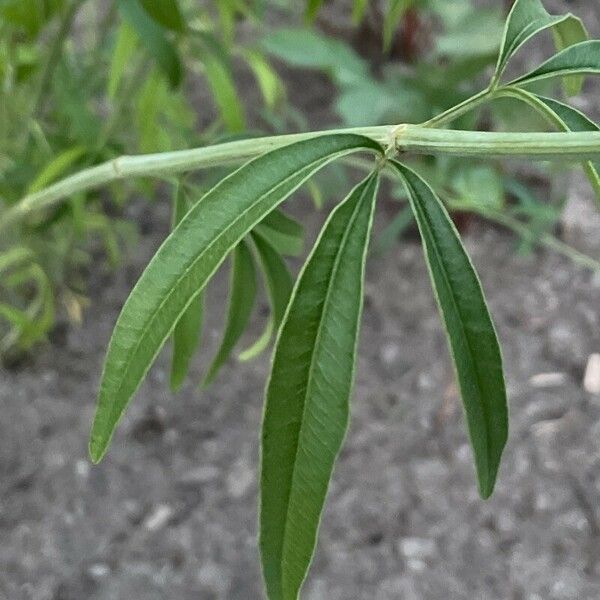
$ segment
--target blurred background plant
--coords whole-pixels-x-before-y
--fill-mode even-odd
[[[481,89],[498,53],[506,7],[480,8],[470,0],[436,2],[429,0],[356,0],[347,8],[347,21],[340,22],[338,9],[331,18],[328,4],[318,0],[297,5],[280,0],[220,0],[216,2],[127,0],[92,2],[85,0],[0,0],[0,215],[21,200],[73,171],[125,154],[169,151],[247,136],[307,129],[310,119],[296,103],[278,72],[297,67],[324,72],[334,85],[334,98],[323,98],[323,104],[332,104],[342,126],[426,121]],[[0,242],[0,356],[14,360],[50,334],[57,320],[78,322],[88,303],[85,283],[90,272],[115,268],[136,236],[140,218],[132,219],[128,200],[138,196],[150,201],[172,193],[171,182],[140,183],[114,183],[108,190],[78,195],[54,210],[30,214],[16,227],[4,228]],[[528,252],[540,242],[593,268],[598,264],[558,240],[555,234],[565,196],[564,188],[548,194],[549,178],[542,165],[535,174],[542,202],[498,165],[446,158],[422,160],[418,165],[464,225],[463,214],[476,214],[516,231],[519,251]],[[492,108],[462,117],[453,126],[488,129],[543,129],[545,123],[509,100],[496,102]],[[410,214],[403,205],[392,205],[389,223],[378,239],[378,250],[386,250],[411,224]],[[327,200],[339,181],[350,176],[343,166],[309,185],[316,208]],[[192,199],[224,171],[186,180],[184,193]],[[239,92],[239,79],[253,77],[260,96]],[[299,229],[282,214],[270,234],[293,229],[296,236]],[[390,189],[390,197],[403,200],[400,189]]]

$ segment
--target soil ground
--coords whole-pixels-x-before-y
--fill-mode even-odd
[[[581,381],[589,355],[600,350],[600,277],[554,254],[541,251],[526,257],[516,254],[514,237],[475,221],[464,238],[481,276],[503,345],[511,412],[511,433],[495,495],[488,503],[478,500],[470,452],[443,332],[435,307],[420,245],[407,238],[385,255],[370,259],[359,363],[352,407],[352,424],[336,470],[323,522],[317,556],[304,592],[307,600],[595,600],[600,596],[600,397],[585,392]],[[0,598],[10,600],[253,600],[262,597],[256,538],[258,435],[268,357],[246,364],[230,364],[213,387],[199,395],[191,383],[175,396],[168,391],[168,352],[162,354],[128,411],[105,461],[95,468],[88,463],[86,444],[103,357],[118,311],[139,273],[169,228],[166,207],[156,206],[130,266],[113,276],[96,275],[91,283],[92,305],[81,328],[70,329],[29,363],[0,375]],[[226,278],[222,273],[210,291],[210,312],[199,365],[204,364],[218,345]],[[600,225],[586,222],[574,235],[582,246],[600,258]],[[581,175],[573,175],[569,193],[573,200],[592,207],[591,193]],[[599,16],[593,0],[568,3],[577,12],[590,11],[591,29],[597,31]],[[306,216],[313,237],[323,216]],[[598,94],[588,93],[585,103],[598,112]],[[191,378],[197,382],[202,370],[196,366]]]

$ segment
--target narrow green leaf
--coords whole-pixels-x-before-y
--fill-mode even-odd
[[[155,22],[142,7],[139,0],[118,0],[119,10],[123,18],[134,30],[142,43],[167,76],[172,86],[176,87],[181,83],[182,71],[180,60],[176,49],[167,38],[162,27]]]
[[[29,187],[28,193],[34,193],[42,189],[57,179],[62,175],[76,162],[86,154],[86,148],[82,146],[74,146],[63,151],[53,158],[42,170],[36,177]]]
[[[394,161],[394,165],[405,184],[421,235],[434,290],[446,329],[465,410],[476,466],[481,497],[486,499],[492,494],[508,432],[508,413],[501,353],[494,326],[487,307],[478,277],[449,216],[439,199],[425,181],[407,167]]]
[[[560,51],[578,43],[588,40],[589,36],[584,24],[579,18],[573,16],[562,21],[553,28],[554,39],[556,48]],[[563,79],[563,87],[567,96],[576,96],[581,92],[585,78],[582,76],[571,76]]]
[[[177,0],[161,0],[158,2],[155,0],[139,0],[144,9],[151,17],[155,21],[166,28],[178,32],[184,31],[185,27],[184,21]]]
[[[353,4],[352,15],[352,21],[354,25],[359,25],[363,21],[366,11],[368,4],[368,0],[354,0]]]
[[[383,30],[383,46],[385,51],[390,50],[394,35],[404,15],[407,11],[415,2],[415,0],[389,0],[388,5],[384,19]]]
[[[285,95],[285,90],[284,85],[276,72],[271,66],[265,57],[260,52],[252,50],[245,50],[242,54],[248,65],[252,70],[259,86],[266,106],[271,109],[275,108],[279,102]]]
[[[140,151],[144,153],[157,152],[164,149],[162,142],[163,129],[157,126],[158,118],[167,98],[171,94],[166,81],[158,69],[151,68],[148,73],[145,81],[139,90],[137,101],[137,109],[135,113],[135,119],[138,130],[138,140]]]
[[[560,77],[569,77],[573,75],[588,74],[596,74],[600,73],[600,40],[590,40],[569,47],[553,56],[541,65],[529,73],[518,78],[510,83],[513,85],[527,85],[537,81]]]
[[[4,271],[15,267],[24,262],[28,262],[34,258],[34,254],[31,249],[23,246],[13,246],[0,254],[0,274]]]
[[[109,98],[114,100],[126,70],[132,59],[136,47],[137,39],[138,39],[134,29],[126,22],[122,22],[117,33],[117,39],[112,56],[107,91]]]
[[[255,231],[268,240],[281,254],[289,256],[298,256],[302,254],[304,247],[304,231],[303,226],[280,210],[274,210],[256,227]]]
[[[199,345],[204,315],[204,294],[202,293],[196,297],[178,320],[173,333],[173,342],[170,383],[171,388],[174,392],[180,388],[188,374],[190,363]],[[182,185],[178,184],[174,197],[173,230],[188,212],[190,205]]]
[[[550,124],[563,131],[586,132],[600,131],[600,127],[584,114],[568,105],[553,99],[534,94],[524,89],[508,86],[502,94],[522,101],[548,120]],[[596,199],[600,204],[600,164],[592,161],[585,161],[583,167],[585,172],[595,193]]]
[[[269,298],[271,309],[271,315],[264,331],[254,344],[239,355],[239,359],[243,361],[250,360],[262,352],[268,345],[274,332],[278,329],[286,310],[293,287],[293,279],[282,256],[267,238],[263,238],[262,234],[255,229],[252,236],[259,258],[262,272]]]
[[[323,3],[323,0],[307,0],[307,6],[306,10],[305,15],[306,20],[310,23],[314,21]]]
[[[161,246],[133,289],[117,321],[108,350],[101,382],[97,408],[90,440],[90,457],[97,463],[106,451],[114,431],[128,404],[179,319],[193,300],[202,290],[229,253],[265,216],[288,197],[314,173],[336,158],[360,150],[367,150],[381,154],[381,146],[369,138],[351,134],[327,134],[274,150],[251,161],[227,177],[195,204]]]
[[[221,344],[203,382],[205,386],[210,384],[214,379],[223,365],[227,360],[246,328],[253,309],[256,295],[256,271],[252,255],[246,243],[242,241],[237,245],[233,256],[232,273],[230,287],[230,297],[226,325]]]
[[[560,15],[550,15],[546,10],[540,0],[516,0],[506,22],[503,38],[493,81],[497,82],[500,78],[512,56],[528,41],[537,34],[550,28],[554,28],[558,47],[559,50],[576,41],[581,41],[581,38],[576,39],[575,33],[581,21],[572,14]]]
[[[320,519],[335,461],[348,426],[349,400],[354,374],[356,350],[362,306],[365,261],[372,223],[378,181],[376,176],[369,176],[332,213],[322,231],[296,285],[277,340],[270,380],[268,384],[262,434],[261,506],[260,517],[260,547],[269,600],[296,600],[313,555]]]
[[[236,89],[227,54],[212,35],[204,33],[197,33],[197,37],[201,51],[200,58],[204,67],[204,72],[214,97],[215,102],[225,124],[230,132],[242,132],[245,128],[245,117],[243,108]]]
[[[294,66],[327,70],[341,86],[352,85],[369,78],[369,70],[368,63],[361,57],[346,43],[309,29],[281,29],[266,35],[261,44],[265,51]]]

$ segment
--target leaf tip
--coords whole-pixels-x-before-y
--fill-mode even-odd
[[[91,462],[95,465],[99,464],[102,460],[106,452],[106,444],[104,443],[92,434],[89,443],[88,448],[88,452]]]

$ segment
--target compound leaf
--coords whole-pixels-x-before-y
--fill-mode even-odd
[[[270,600],[296,600],[314,551],[320,518],[335,461],[347,429],[350,393],[354,374],[356,349],[362,305],[364,269],[377,188],[377,176],[371,176],[352,191],[348,198],[333,211],[323,229],[303,269],[295,288],[280,331],[274,354],[272,371],[267,390],[262,436],[260,542],[263,570]]]
[[[221,344],[204,380],[204,385],[210,384],[214,379],[222,366],[227,360],[245,329],[247,325],[253,309],[256,295],[256,271],[252,255],[246,243],[242,240],[234,250],[231,276],[230,297],[226,325]]]
[[[537,34],[550,28],[554,29],[557,48],[561,50],[572,44],[586,39],[587,33],[580,20],[572,14],[560,15],[550,15],[546,10],[540,0],[516,0],[506,22],[503,38],[494,77],[495,83],[499,80],[512,56],[529,40]]]
[[[408,167],[393,161],[394,166],[404,182],[421,236],[435,294],[446,329],[465,410],[470,437],[474,454],[481,498],[488,498],[492,493],[508,432],[508,413],[501,353],[496,334],[477,275],[449,216],[438,197],[423,179]]]
[[[195,204],[161,246],[134,287],[117,321],[108,349],[101,381],[97,409],[90,438],[90,457],[97,463],[106,451],[114,431],[128,404],[180,317],[201,291],[230,252],[265,216],[288,197],[314,173],[336,158],[362,149],[382,153],[381,146],[369,138],[351,134],[326,134],[271,151],[248,163],[224,179]]]

